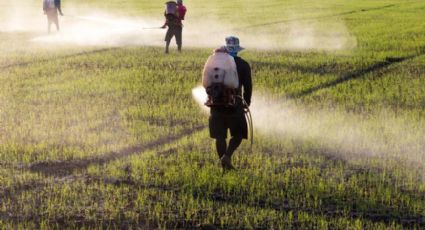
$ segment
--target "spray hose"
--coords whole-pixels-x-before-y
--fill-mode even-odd
[[[248,103],[245,101],[243,97],[238,95],[237,97],[241,99],[242,101],[245,113],[245,116],[248,122],[249,130],[250,134],[250,140],[251,144],[250,148],[251,154],[253,150],[253,139],[254,141],[253,132],[253,121],[251,111],[250,111]]]
[[[146,30],[160,29],[164,29],[161,27],[144,27],[141,29]]]

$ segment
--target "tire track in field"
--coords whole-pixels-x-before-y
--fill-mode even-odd
[[[184,137],[189,136],[195,132],[200,131],[207,127],[204,125],[199,125],[192,128],[184,130],[178,134],[173,136],[165,136],[158,139],[154,141],[136,146],[130,147],[122,150],[118,152],[110,152],[105,154],[101,156],[91,158],[71,160],[67,161],[47,162],[42,162],[31,164],[28,169],[33,172],[38,172],[48,176],[64,176],[71,175],[74,171],[79,170],[83,170],[87,168],[92,165],[98,165],[105,164],[111,161],[126,157],[132,155],[145,151],[151,150],[157,147],[172,143],[173,142]]]
[[[365,68],[357,70],[353,72],[343,75],[336,79],[332,81],[324,83],[305,89],[295,93],[289,94],[288,95],[289,98],[298,98],[306,96],[320,90],[332,87],[350,80],[360,78],[370,73],[381,71],[376,75],[381,76],[384,72],[383,70],[395,64],[396,64],[411,60],[420,56],[425,55],[425,46],[422,46],[419,53],[404,57],[387,57],[386,60],[378,62]]]
[[[124,47],[113,47],[109,48],[105,48],[88,51],[86,51],[65,55],[56,57],[40,59],[41,60],[23,62],[15,63],[7,65],[1,66],[0,65],[0,70],[4,70],[17,67],[23,67],[31,65],[41,63],[45,63],[54,60],[61,60],[69,58],[87,55],[89,55],[107,52],[121,49]]]
[[[243,29],[259,27],[280,24],[288,22],[306,21],[322,19],[335,17],[349,15],[359,13],[384,9],[396,6],[396,4],[389,4],[391,5],[386,5],[378,7],[369,8],[365,8],[357,10],[353,10],[339,13],[319,16],[313,17],[305,17],[290,19],[281,20],[277,21],[263,23],[237,28],[234,29]]]

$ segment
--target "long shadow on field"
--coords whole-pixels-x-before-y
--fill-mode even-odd
[[[105,52],[117,50],[123,48],[121,47],[112,47],[110,48],[106,48],[88,51],[85,51],[77,53],[66,55],[48,59],[48,58],[34,61],[22,62],[10,64],[8,65],[0,66],[0,70],[5,70],[10,68],[19,67],[23,67],[28,66],[34,64],[41,63],[45,63],[53,60],[57,60],[75,57],[94,54],[103,53]]]
[[[118,152],[111,152],[98,157],[65,161],[51,162],[43,162],[37,163],[30,165],[30,170],[34,172],[39,172],[46,175],[57,176],[64,176],[72,174],[73,171],[78,170],[85,169],[91,165],[99,165],[107,163],[114,160],[132,155],[144,151],[150,150],[156,147],[167,144],[182,138],[207,127],[204,125],[199,125],[192,128],[183,131],[176,135],[172,136],[168,136],[162,137],[154,141],[136,146],[124,149]]]
[[[302,190],[298,191],[301,203],[297,203],[297,199],[285,197],[284,199],[272,199],[266,194],[253,198],[249,191],[237,188],[233,191],[229,191],[228,188],[216,187],[213,193],[203,193],[203,191],[208,191],[208,188],[202,188],[194,189],[192,193],[193,197],[197,199],[203,199],[235,205],[245,205],[254,209],[271,209],[280,212],[292,213],[294,217],[293,226],[298,228],[302,221],[298,220],[298,216],[307,214],[312,215],[322,216],[327,219],[342,218],[354,219],[359,218],[376,223],[384,223],[389,225],[393,223],[399,224],[407,228],[417,228],[422,229],[425,225],[425,216],[422,214],[423,210],[414,210],[414,207],[400,206],[388,204],[383,204],[366,198],[361,194],[349,189],[345,191],[332,193],[322,194],[316,198],[312,195],[307,194],[315,194],[315,191],[304,190],[305,186],[295,181],[293,186],[297,186]],[[352,168],[347,176],[362,177],[378,177],[382,175],[375,171],[365,168]],[[425,196],[424,192],[417,192],[404,189],[403,194],[408,196],[410,200],[423,200]],[[285,191],[286,187],[276,187],[276,189]],[[365,194],[369,189],[365,187]],[[309,167],[305,165],[302,167]]]
[[[290,22],[305,21],[322,19],[326,18],[330,18],[340,16],[349,15],[357,13],[372,11],[384,9],[389,8],[395,6],[395,4],[391,4],[383,6],[379,7],[369,8],[364,8],[359,10],[355,10],[343,12],[335,14],[326,15],[313,17],[305,17],[290,19],[288,19],[276,21],[264,23],[252,25],[241,28],[235,28],[238,29],[242,29],[260,27],[273,25],[285,23]]]
[[[217,189],[213,195],[205,195],[194,192],[194,197],[198,199],[203,199],[212,200],[216,202],[220,202],[237,205],[245,205],[256,209],[260,208],[265,209],[271,209],[280,212],[292,213],[294,217],[293,225],[296,226],[300,225],[303,221],[298,220],[298,216],[308,214],[312,215],[323,216],[327,219],[342,218],[359,218],[376,223],[381,223],[390,224],[395,223],[407,228],[417,228],[421,229],[425,227],[425,216],[418,213],[412,213],[406,208],[402,207],[380,206],[365,210],[360,210],[360,206],[367,206],[372,204],[360,198],[346,197],[335,197],[331,195],[320,200],[322,207],[318,208],[310,207],[298,207],[289,205],[289,200],[285,199],[281,201],[270,201],[266,198],[257,199],[255,202],[250,202],[246,200],[247,196],[225,196],[226,191]]]
[[[300,214],[307,213],[312,215],[323,216],[328,219],[341,218],[361,218],[372,222],[389,224],[396,223],[408,228],[418,228],[425,227],[425,218],[418,210],[414,214],[410,208],[385,205],[381,204],[373,204],[359,194],[354,193],[348,190],[342,193],[330,194],[323,194],[319,196],[320,204],[318,207],[314,207],[309,203],[297,205],[289,203],[290,198],[280,199],[270,199],[266,195],[262,197],[256,197],[254,201],[248,191],[238,188],[229,195],[229,191],[219,187],[215,189],[213,193],[205,194],[201,192],[210,190],[201,188],[187,191],[179,185],[172,185],[140,184],[134,181],[130,177],[126,179],[122,178],[113,178],[93,177],[87,178],[86,183],[101,183],[119,186],[125,185],[137,188],[131,190],[149,189],[172,192],[178,194],[189,192],[195,198],[215,201],[218,207],[222,203],[238,205],[245,205],[253,208],[272,209],[281,212],[292,212],[294,216],[293,227],[301,227],[302,221],[297,220]],[[351,175],[356,176],[376,175],[379,178],[379,172],[367,168],[349,167]],[[190,227],[194,227],[197,220],[191,220],[191,222],[177,221],[170,221],[170,224],[177,225],[183,228]],[[424,193],[406,190],[402,192],[407,195],[412,199],[425,199]],[[303,194],[310,193],[308,190],[300,192]],[[313,196],[309,196],[307,200],[314,200]],[[220,222],[215,224],[220,227]],[[301,166],[292,166],[296,168]]]
[[[291,186],[299,187],[301,195],[300,203],[294,203],[294,199],[285,197],[285,199],[271,198],[265,193],[256,196],[254,200],[250,190],[243,189],[243,187],[235,187],[233,191],[227,189],[218,185],[212,193],[202,191],[211,191],[210,188],[196,187],[195,189],[191,188],[187,190],[178,184],[159,185],[153,184],[140,184],[134,180],[130,176],[127,178],[91,178],[90,182],[104,183],[119,186],[125,185],[134,187],[140,189],[154,189],[160,191],[169,191],[176,194],[183,193],[189,193],[195,198],[204,199],[209,201],[214,200],[218,206],[224,203],[239,205],[245,205],[253,208],[272,209],[277,211],[292,212],[294,216],[293,227],[300,227],[304,226],[301,220],[298,220],[298,216],[307,213],[313,215],[323,216],[328,219],[340,218],[359,218],[377,223],[384,223],[389,225],[393,223],[399,224],[407,228],[420,228],[425,227],[425,217],[420,210],[415,210],[414,207],[392,205],[372,201],[355,191],[348,189],[342,192],[329,192],[321,194],[316,198],[309,194],[315,194],[314,188],[308,188],[296,181],[290,182]],[[320,150],[316,152],[312,152],[313,155],[322,154],[325,156],[324,167],[341,167],[340,163],[344,165],[345,181],[349,181],[352,177],[358,178],[380,178],[383,174],[383,169],[376,167],[363,167],[355,165],[350,165],[346,160]],[[400,191],[409,198],[412,202],[425,199],[425,193],[418,191],[400,188]],[[315,166],[310,164],[299,164],[296,162],[292,162],[281,169],[277,169],[277,173],[295,168],[306,168]],[[386,178],[391,178],[389,184],[396,184],[392,178],[398,178],[387,171],[385,171]],[[286,189],[285,186],[275,185],[267,189],[282,191]],[[365,179],[363,186],[373,186],[377,181],[369,181]],[[176,152],[173,148],[158,154],[167,156],[169,151]],[[194,227],[189,223],[179,222],[182,227]],[[318,163],[321,170],[327,170],[322,167],[322,163]],[[313,200],[320,200],[315,207]],[[211,227],[220,226],[220,223],[216,223]],[[196,224],[197,220],[191,220]],[[368,187],[364,187],[367,192]]]
[[[348,190],[342,193],[328,194],[323,194],[319,196],[320,203],[318,207],[313,207],[312,203],[308,203],[296,205],[289,202],[291,198],[279,199],[268,199],[271,197],[262,196],[252,200],[252,196],[248,191],[238,188],[234,191],[229,192],[220,187],[216,188],[213,193],[204,194],[202,191],[210,191],[202,188],[186,190],[177,184],[160,185],[154,184],[141,184],[131,178],[131,176],[127,178],[93,177],[89,176],[77,177],[65,177],[60,179],[59,183],[67,183],[67,179],[82,181],[86,184],[95,183],[101,183],[119,186],[131,186],[130,191],[138,191],[142,189],[152,189],[160,191],[168,191],[176,194],[187,193],[192,194],[195,198],[204,199],[209,201],[213,200],[217,206],[224,203],[249,206],[257,210],[260,208],[265,209],[272,209],[281,212],[293,213],[294,218],[292,223],[295,228],[305,226],[303,220],[299,220],[298,216],[307,214],[322,216],[328,219],[343,217],[348,218],[361,218],[372,222],[389,224],[394,223],[402,225],[407,228],[420,228],[425,226],[425,216],[411,212],[411,210],[405,207],[396,207],[379,204],[379,205],[372,204],[360,194],[354,193]],[[108,220],[108,222],[100,223],[91,219],[85,219],[85,215],[77,213],[78,214],[48,220],[53,224],[58,223],[64,226],[71,224],[78,220],[78,226],[84,227],[91,226],[95,227],[102,224],[106,227],[112,226],[110,224],[124,228],[143,225],[154,227],[158,224],[153,220],[146,220],[146,213],[139,213],[138,222],[129,222],[120,217],[116,219]],[[0,219],[7,221],[33,221],[36,223],[46,217],[41,214],[35,213],[29,217],[21,217],[15,214],[6,212],[0,212]],[[203,227],[201,220],[172,219],[167,225],[168,228],[188,228]],[[348,166],[348,170],[355,176],[364,175],[372,175],[381,176],[380,172],[366,168],[359,168]],[[425,194],[418,192],[407,190],[402,192],[412,199],[424,199]],[[345,161],[330,157],[326,157],[327,161],[346,164]],[[283,170],[287,170],[292,167],[311,167],[311,165],[299,165],[294,162],[294,165],[289,165]],[[176,152],[172,148],[158,153],[158,154],[167,156],[169,152]],[[213,229],[220,226],[219,222],[208,225]],[[23,189],[29,190],[34,189],[34,186],[26,186]],[[308,194],[309,190],[302,190],[301,194]],[[128,204],[131,204],[133,196],[129,196]],[[284,187],[277,187],[274,189],[284,190]],[[309,200],[315,199],[311,196],[305,198]],[[103,216],[99,215],[97,220],[101,220]],[[296,182],[297,186],[303,187],[303,185]],[[16,193],[9,194],[16,197]],[[132,175],[130,167],[129,175]],[[227,226],[231,228],[236,226]]]
[[[350,80],[362,77],[370,73],[377,71],[382,70],[394,64],[399,63],[410,60],[425,54],[425,47],[422,47],[420,53],[404,57],[389,57],[384,61],[379,62],[363,69],[360,69],[342,76],[332,81],[328,82],[303,90],[299,92],[293,93],[288,95],[289,98],[297,98],[305,96],[315,92],[319,90],[335,86]]]
[[[200,125],[187,129],[174,136],[165,136],[151,142],[128,148],[118,152],[111,152],[104,155],[93,158],[80,159],[67,161],[45,162],[36,163],[29,166],[29,171],[38,172],[50,176],[57,176],[54,180],[58,183],[68,181],[73,181],[77,179],[71,175],[74,170],[81,170],[93,165],[97,165],[107,163],[113,160],[125,157],[158,147],[172,142],[206,128],[204,125]],[[16,196],[23,192],[39,188],[48,185],[48,182],[32,181],[16,185],[12,187],[4,189],[0,192],[0,198],[11,197]],[[159,152],[159,154],[168,154],[168,152],[173,150]]]

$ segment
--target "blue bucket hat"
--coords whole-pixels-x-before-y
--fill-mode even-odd
[[[230,53],[236,53],[242,51],[244,48],[239,45],[239,38],[238,38],[234,36],[230,36],[225,38],[226,44],[226,50]]]

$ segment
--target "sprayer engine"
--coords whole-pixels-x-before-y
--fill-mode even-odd
[[[238,104],[236,104],[236,100],[237,90],[233,88],[226,87],[224,84],[220,83],[214,83],[212,84],[206,88],[206,92],[208,96],[208,101],[204,104],[209,107],[221,106],[228,107],[234,107]]]

